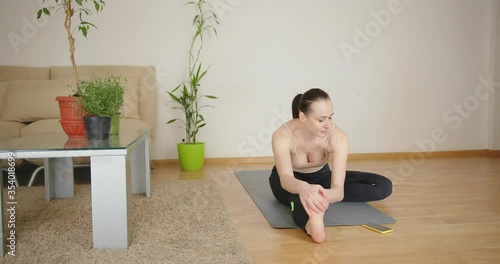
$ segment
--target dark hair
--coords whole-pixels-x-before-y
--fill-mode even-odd
[[[299,94],[295,96],[292,102],[292,117],[294,118],[298,118],[299,116],[299,112],[302,112],[306,114],[310,111],[310,107],[312,103],[321,99],[326,100],[330,100],[330,98],[328,94],[322,90],[318,88],[311,88],[303,94]]]

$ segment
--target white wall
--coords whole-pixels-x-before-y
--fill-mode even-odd
[[[500,80],[500,49],[497,48],[500,47],[500,6],[498,1],[492,1],[492,10],[493,14],[492,19],[494,25],[492,27],[492,35],[496,37],[493,38],[493,44],[492,44],[494,52],[492,63],[495,74],[495,80]],[[490,104],[490,112],[493,113],[490,117],[490,123],[492,128],[491,145],[491,149],[500,150],[500,93],[498,88],[494,94],[494,103]]]
[[[492,149],[496,150],[500,150],[500,92],[497,92],[499,91],[498,88],[495,96],[496,97],[495,102],[495,123],[494,134],[494,143]]]
[[[290,116],[290,102],[295,94],[313,87],[320,87],[329,92],[334,102],[335,120],[350,136],[352,153],[387,152],[430,150],[490,149],[494,143],[499,146],[498,129],[493,133],[494,122],[500,123],[498,106],[495,115],[493,96],[483,100],[475,94],[476,90],[484,95],[492,92],[480,87],[482,79],[494,74],[491,59],[494,48],[492,1],[444,0],[397,1],[387,0],[366,1],[362,0],[315,1],[283,0],[216,0],[215,4],[221,21],[218,38],[207,39],[204,61],[212,66],[202,85],[202,91],[221,97],[213,103],[216,107],[203,112],[209,124],[200,131],[199,140],[207,142],[207,157],[271,156],[270,133]],[[78,36],[76,60],[80,64],[114,64],[155,65],[158,72],[158,140],[153,159],[177,158],[175,146],[183,136],[182,129],[164,123],[176,113],[164,104],[169,100],[165,91],[176,86],[186,74],[187,50],[192,30],[191,25],[193,10],[182,1],[149,0],[143,1],[108,1],[103,13],[90,18],[100,29],[90,31],[88,41]],[[39,5],[30,1],[4,0],[0,2],[0,64],[40,66],[69,65],[67,45],[62,24],[62,14],[37,25],[34,31],[27,31],[25,24],[30,24]],[[7,36],[25,36],[26,43],[19,44],[17,53]],[[348,56],[341,49],[348,46],[355,52]],[[369,35],[362,39],[360,30]],[[390,17],[384,16],[391,10]]]

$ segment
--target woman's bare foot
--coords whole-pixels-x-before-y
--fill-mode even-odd
[[[324,213],[321,213],[317,214],[312,214],[309,218],[308,222],[307,222],[305,227],[307,234],[309,234],[315,242],[320,243],[324,241],[326,237],[325,229],[323,220],[324,216]]]

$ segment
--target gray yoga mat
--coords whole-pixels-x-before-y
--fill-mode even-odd
[[[268,179],[272,170],[254,170],[250,171],[238,171],[234,173],[249,194],[259,209],[273,228],[298,228],[292,218],[289,206],[282,204],[276,200],[270,188]],[[326,212],[324,222],[325,226],[354,225],[359,225],[371,222],[379,224],[388,224],[395,223],[396,220],[364,202],[341,202],[337,203],[331,204]]]

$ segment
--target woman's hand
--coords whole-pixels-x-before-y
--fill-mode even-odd
[[[324,213],[328,209],[329,203],[327,199],[326,192],[324,188],[319,185],[315,185],[309,184],[300,190],[299,195],[300,200],[305,210],[310,217],[314,213]]]

